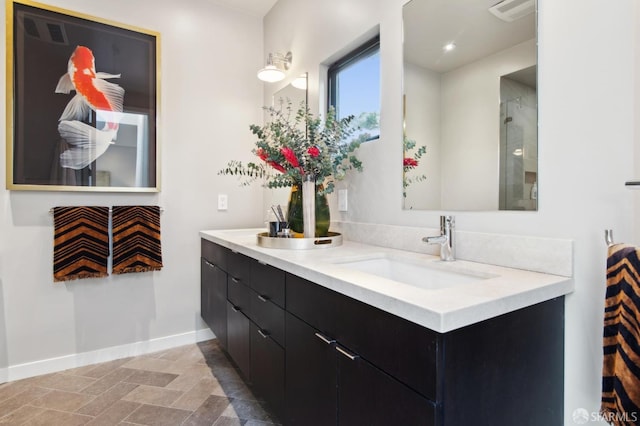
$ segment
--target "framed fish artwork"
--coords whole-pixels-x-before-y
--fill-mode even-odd
[[[160,81],[157,70],[159,62],[159,33],[130,26],[26,0],[7,0],[7,190],[134,192],[156,192],[160,191],[159,152],[157,129]]]

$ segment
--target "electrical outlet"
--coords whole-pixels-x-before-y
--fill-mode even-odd
[[[226,211],[228,208],[228,198],[227,194],[218,194],[218,210],[221,211]]]
[[[348,209],[348,194],[347,189],[342,189],[338,190],[338,210],[342,212],[346,212]]]

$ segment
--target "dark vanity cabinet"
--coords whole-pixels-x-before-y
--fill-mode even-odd
[[[226,258],[227,250],[220,246],[205,240],[201,240],[201,316],[217,337],[222,347],[227,349],[227,287]]]
[[[286,424],[312,424],[410,424],[435,425],[436,406],[427,396],[435,400],[435,389],[437,346],[437,334],[405,320],[292,275],[287,275],[287,340],[286,381],[287,397],[294,400],[287,399]],[[422,348],[416,352],[412,348]],[[314,398],[304,397],[311,394]]]
[[[284,411],[284,333],[284,308],[285,276],[284,272],[206,240],[202,240],[201,309],[202,317],[219,339],[221,344],[241,372],[244,378],[269,405],[275,415],[282,419]]]
[[[243,255],[203,240],[202,293],[202,316],[221,340],[226,337],[226,350],[257,394],[266,400],[274,414],[286,425],[470,425],[487,426],[515,424],[555,426],[563,424],[564,327],[564,298],[560,297],[445,333],[439,333]],[[212,289],[226,278],[225,298]]]

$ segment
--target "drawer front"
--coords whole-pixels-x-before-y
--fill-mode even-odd
[[[244,255],[231,251],[229,251],[227,258],[227,271],[230,277],[234,278],[237,281],[242,281],[245,285],[250,286],[251,267],[251,263],[254,262],[252,259]]]
[[[251,286],[256,293],[270,300],[277,305],[284,308],[285,306],[285,272],[272,266],[263,264],[257,261],[252,261],[251,268]]]
[[[251,290],[250,308],[251,318],[263,333],[267,334],[275,341],[283,347],[285,343],[284,315],[284,310],[267,299]]]
[[[337,293],[299,277],[286,273],[286,301],[287,311],[293,314],[321,332],[331,338],[335,338],[336,332],[336,319],[340,306],[342,296]]]
[[[242,311],[246,315],[251,319],[250,310],[250,289],[240,280],[234,277],[228,276],[227,281],[227,296],[230,303],[236,308]]]
[[[227,271],[227,254],[231,252],[226,248],[205,239],[201,239],[201,257],[225,271]]]

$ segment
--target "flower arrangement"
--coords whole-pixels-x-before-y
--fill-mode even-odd
[[[302,182],[305,177],[311,176],[315,178],[317,184],[324,184],[324,193],[332,193],[335,187],[335,179],[342,179],[350,169],[362,171],[362,162],[356,157],[355,152],[362,142],[368,138],[369,134],[362,134],[348,142],[348,140],[357,129],[353,124],[354,116],[338,119],[333,108],[328,111],[324,120],[314,116],[303,102],[295,112],[289,100],[280,102],[280,107],[264,107],[269,117],[263,126],[252,124],[249,129],[257,137],[256,146],[252,151],[262,162],[243,163],[235,160],[230,161],[225,168],[218,172],[223,175],[234,175],[240,177],[243,185],[247,185],[258,179],[265,178],[265,186],[271,188],[288,187]]]
[[[415,169],[419,165],[419,161],[426,152],[426,147],[423,145],[419,147],[412,154],[411,151],[415,149],[417,144],[415,140],[408,139],[405,135],[403,143],[404,147],[403,168],[403,197],[406,197],[406,192],[409,185],[414,182],[420,182],[426,180],[426,175],[423,174],[414,176],[408,174]]]

